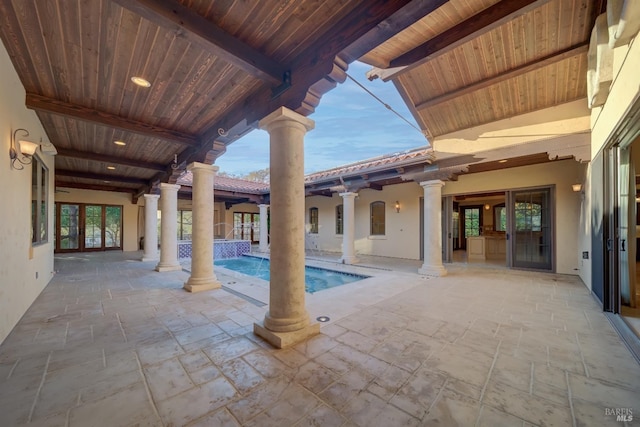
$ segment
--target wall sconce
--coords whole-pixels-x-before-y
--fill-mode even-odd
[[[399,201],[396,201],[395,204],[395,208],[397,213],[401,212],[400,211],[400,205]]]
[[[12,168],[19,170],[24,169],[24,165],[31,164],[33,155],[38,147],[38,144],[27,140],[17,140],[16,136],[19,131],[23,132],[25,137],[30,135],[26,129],[19,128],[14,131],[9,154],[10,154],[11,164]]]
[[[578,183],[574,184],[572,184],[572,188],[573,192],[580,192],[582,189],[582,184]]]
[[[487,203],[487,204],[484,205],[484,209],[486,210],[490,210],[491,206],[491,205]]]

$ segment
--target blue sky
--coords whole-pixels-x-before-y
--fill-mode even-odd
[[[305,174],[311,173],[385,154],[393,153],[427,145],[427,140],[415,129],[398,117],[349,79],[323,96],[315,112],[309,117],[315,121],[315,129],[307,133],[305,139]],[[229,146],[225,154],[215,161],[221,172],[237,175],[243,175],[253,171],[269,167],[269,137],[267,132],[262,130],[254,130]],[[365,64],[357,62],[350,65],[348,73],[412,123],[415,125],[415,121],[391,82],[384,83],[380,80],[368,81],[364,75],[371,67]]]

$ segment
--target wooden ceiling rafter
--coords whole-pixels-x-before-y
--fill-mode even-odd
[[[55,179],[55,187],[67,188],[84,189],[99,191],[103,191],[120,192],[132,194],[136,192],[136,189],[123,187],[114,186],[110,186],[105,184],[94,184],[80,183],[58,179]]]
[[[197,136],[188,134],[174,130],[168,129],[98,110],[31,93],[27,93],[25,103],[28,108],[40,112],[58,115],[85,122],[92,123],[148,137],[156,138],[182,145],[191,146],[197,145],[200,142]]]
[[[81,172],[72,170],[60,169],[56,169],[55,172],[56,176],[69,177],[95,180],[103,182],[107,181],[112,182],[117,182],[140,185],[146,185],[148,181],[145,179],[140,178],[126,177],[118,175],[101,174],[97,174],[88,172]]]
[[[198,45],[206,51],[257,78],[275,84],[281,84],[288,70],[283,66],[264,54],[226,32],[221,28],[191,9],[174,0],[112,0],[117,4],[152,22],[161,27],[171,30],[190,42]]]
[[[143,162],[138,160],[125,158],[118,156],[113,156],[92,152],[81,151],[57,147],[58,156],[87,160],[112,164],[159,171],[165,171],[167,167],[166,165],[157,163]]]
[[[537,59],[499,74],[457,89],[453,91],[443,94],[415,105],[415,109],[419,111],[430,108],[437,105],[448,101],[506,81],[551,65],[574,57],[580,55],[585,55],[588,50],[589,44],[585,42],[579,44],[549,55],[543,58]]]
[[[375,68],[367,74],[370,80],[379,77],[386,81],[405,73],[472,40],[481,36],[498,27],[547,3],[552,0],[503,0],[491,6],[463,21],[446,31],[403,54],[391,60],[387,70]]]

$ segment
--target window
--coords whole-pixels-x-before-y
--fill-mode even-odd
[[[177,236],[178,240],[192,240],[192,211],[188,210],[179,210],[177,218]]]
[[[32,210],[31,214],[32,218],[31,239],[33,245],[38,245],[48,242],[48,194],[49,180],[48,169],[41,160],[41,159],[34,154],[32,162]]]
[[[318,232],[319,226],[319,215],[318,208],[314,207],[309,209],[310,233],[315,234],[319,233]]]
[[[336,206],[335,212],[336,234],[341,235],[343,234],[343,205],[342,204]]]
[[[370,235],[385,235],[385,203],[381,201],[371,202],[370,208],[371,218],[371,226]]]
[[[465,230],[464,237],[478,236],[482,233],[480,233],[482,221],[482,211],[483,207],[482,206],[478,207],[464,207],[464,228]]]
[[[494,206],[494,227],[495,231],[506,231],[506,209],[505,204],[502,204]]]

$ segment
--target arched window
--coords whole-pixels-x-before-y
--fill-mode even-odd
[[[317,207],[313,207],[309,209],[309,216],[310,228],[309,233],[316,234],[318,233],[319,225],[319,212]]]
[[[370,203],[370,215],[371,219],[370,228],[370,235],[385,235],[385,202],[379,201]]]
[[[335,210],[335,214],[336,234],[338,235],[342,235],[343,233],[343,205],[341,204],[336,206]]]

